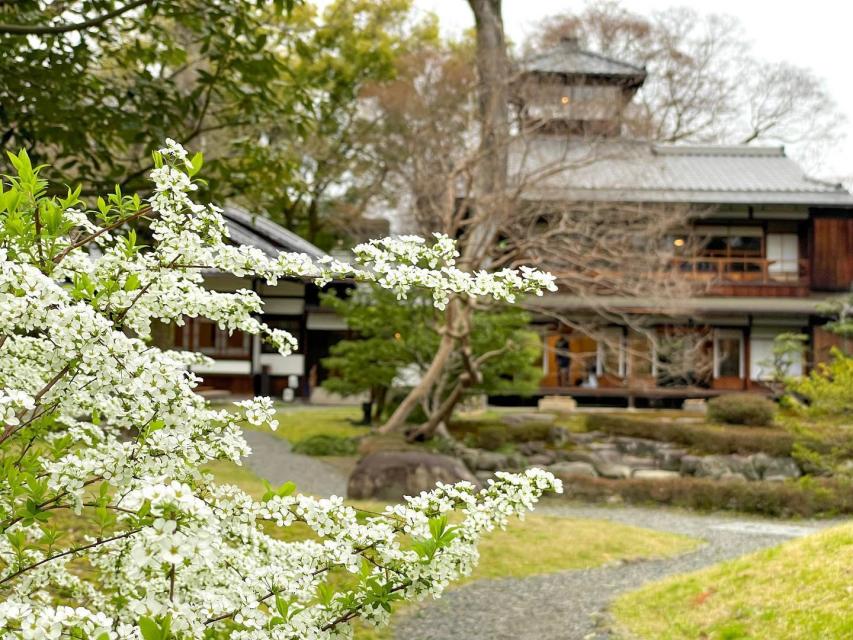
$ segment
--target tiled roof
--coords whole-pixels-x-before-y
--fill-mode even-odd
[[[718,204],[783,204],[853,206],[853,196],[840,185],[809,178],[795,162],[786,156],[782,147],[657,145],[644,142],[617,140],[588,143],[557,136],[539,136],[518,144],[511,154],[511,170],[513,174],[530,176],[524,193],[531,199],[579,199]]]
[[[594,53],[580,49],[576,40],[567,38],[562,40],[557,46],[552,49],[530,57],[520,63],[520,70],[529,72],[595,76],[620,76],[634,79],[641,83],[647,73],[643,68]]]
[[[262,216],[253,215],[240,207],[232,206],[226,206],[223,213],[232,241],[240,244],[254,246],[270,256],[275,256],[282,251],[304,253],[314,258],[319,258],[325,255],[323,251],[298,235],[292,232]]]

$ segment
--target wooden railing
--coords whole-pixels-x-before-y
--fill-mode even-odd
[[[779,285],[808,286],[809,277],[808,268],[808,260],[804,259],[785,261],[776,261],[763,258],[717,257],[695,257],[691,258],[675,258],[672,262],[672,270],[683,273],[693,279],[710,281],[714,283],[760,285]]]

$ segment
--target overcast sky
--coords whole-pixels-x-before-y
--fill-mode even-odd
[[[826,82],[831,95],[847,118],[843,139],[826,160],[829,175],[836,178],[853,176],[853,37],[853,3],[848,0],[810,0],[806,3],[789,0],[649,0],[623,0],[624,7],[639,13],[677,6],[689,6],[699,11],[729,14],[740,20],[757,56],[768,61],[786,61],[815,70]],[[579,10],[585,5],[581,0],[503,0],[504,23],[508,36],[519,44],[542,17],[570,10]],[[435,12],[438,16],[446,33],[458,33],[474,24],[467,0],[414,0],[420,10]]]

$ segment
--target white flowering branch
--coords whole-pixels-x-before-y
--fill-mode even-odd
[[[83,640],[200,638],[211,631],[234,640],[349,638],[352,619],[383,624],[397,600],[439,595],[450,581],[472,570],[480,536],[530,508],[544,491],[561,490],[558,480],[536,469],[517,476],[504,474],[479,493],[471,485],[443,486],[362,519],[339,498],[317,499],[295,494],[289,484],[257,501],[235,487],[217,484],[199,468],[212,460],[240,461],[249,452],[240,423],[275,426],[273,403],[266,397],[236,403],[230,411],[212,409],[194,390],[200,381],[187,367],[204,356],[161,350],[147,344],[152,320],[180,324],[188,317],[206,317],[224,329],[261,335],[285,355],[296,346],[294,338],[259,321],[263,301],[253,291],[217,292],[205,289],[197,264],[274,284],[282,278],[310,278],[321,284],[339,276],[374,282],[404,297],[412,287],[430,288],[439,307],[452,296],[489,296],[505,301],[554,288],[551,276],[531,269],[468,273],[456,267],[457,250],[451,239],[387,238],[356,246],[353,264],[290,252],[270,257],[254,248],[230,244],[220,209],[191,200],[201,162],[172,141],[154,155],[154,194],[147,203],[116,191],[87,212],[73,190],[63,198],[47,197],[46,184],[24,153],[10,157],[17,173],[0,184],[0,467],[0,638],[76,638]],[[301,521],[315,534],[310,540],[281,541],[275,532]],[[135,224],[145,220],[146,245],[138,239]],[[460,514],[451,527],[445,517],[453,510]]]

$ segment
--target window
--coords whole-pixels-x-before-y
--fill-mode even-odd
[[[602,337],[597,344],[597,375],[610,374],[619,377],[624,377],[626,361],[625,356],[625,348],[623,332],[621,328],[613,328],[602,331]]]
[[[756,226],[746,226],[705,225],[697,227],[697,234],[704,239],[703,255],[711,257],[761,257],[763,253],[763,228]]]
[[[768,233],[767,238],[767,258],[769,262],[768,271],[772,274],[779,276],[797,276],[799,272],[799,243],[798,236],[793,233]]]
[[[743,333],[739,330],[719,330],[715,332],[714,345],[714,378],[729,377],[743,378]]]
[[[774,374],[775,359],[773,351],[776,336],[791,329],[781,329],[753,328],[750,337],[750,379],[759,381],[772,379]],[[779,364],[783,368],[786,375],[795,376],[800,376],[803,372],[802,358],[788,353]]]
[[[218,331],[216,324],[204,318],[199,318],[195,321],[196,337],[194,348],[203,353],[213,353],[216,349],[216,338]]]
[[[249,335],[236,329],[230,335],[228,331],[219,328],[216,324],[204,318],[196,318],[191,320],[190,327],[190,349],[215,357],[245,357],[249,356],[250,339]]]
[[[647,377],[654,376],[656,372],[655,359],[656,361],[655,347],[654,343],[646,336],[638,333],[631,333],[628,340],[629,352],[629,375],[633,377]]]

